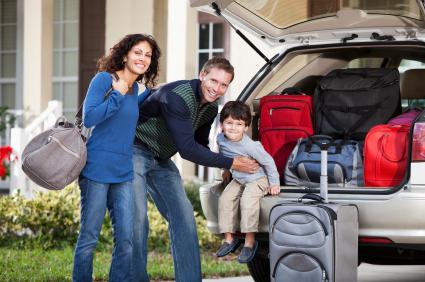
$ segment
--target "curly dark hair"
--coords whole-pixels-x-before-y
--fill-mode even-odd
[[[123,60],[127,53],[132,49],[134,45],[144,41],[149,43],[152,49],[151,63],[148,69],[145,73],[138,76],[136,81],[141,82],[143,81],[146,87],[154,87],[157,83],[157,78],[159,70],[159,58],[161,54],[161,50],[155,40],[151,35],[141,34],[130,34],[127,35],[110,49],[110,53],[98,59],[97,64],[98,71],[105,71],[111,73],[124,69],[124,65]]]

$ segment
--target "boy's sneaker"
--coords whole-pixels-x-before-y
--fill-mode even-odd
[[[240,246],[241,242],[242,241],[237,238],[233,238],[232,242],[230,243],[229,243],[225,241],[220,247],[216,254],[217,257],[222,257],[227,255],[231,252],[235,252],[238,247]]]
[[[256,240],[252,248],[244,246],[241,251],[238,257],[238,261],[241,263],[247,263],[251,261],[254,257],[258,247],[258,243]]]

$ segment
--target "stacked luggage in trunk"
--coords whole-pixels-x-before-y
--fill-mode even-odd
[[[368,132],[374,125],[386,123],[392,117],[401,112],[399,81],[399,74],[397,69],[339,69],[331,72],[320,80],[314,94],[314,101],[315,133],[330,136],[336,139],[334,150],[329,151],[330,155],[328,168],[329,182],[331,186],[352,188],[364,186],[362,151],[365,137]],[[285,171],[285,184],[290,185],[298,185],[310,187],[317,186],[317,177],[319,170],[317,159],[318,152],[311,152],[309,147],[301,146],[308,140],[301,140],[289,158]]]
[[[357,281],[358,223],[358,208],[348,203],[328,203],[327,198],[327,187],[395,187],[404,179],[408,158],[408,150],[412,123],[423,110],[419,109],[409,109],[402,114],[398,69],[346,69],[333,71],[321,79],[316,88],[313,99],[313,128],[287,139],[286,131],[295,124],[300,128],[311,122],[311,118],[300,114],[303,110],[289,105],[279,96],[267,96],[260,99],[260,121],[259,126],[260,140],[275,159],[280,172],[284,166],[283,184],[315,188],[320,187],[320,196],[313,194],[304,195],[296,202],[283,202],[276,205],[270,210],[269,225],[269,249],[271,281]],[[272,115],[273,109],[284,108],[280,115]],[[271,108],[264,106],[270,101],[276,102]],[[285,147],[285,154],[280,153],[278,148]],[[311,98],[301,96],[304,101]],[[288,156],[288,149],[292,150]]]

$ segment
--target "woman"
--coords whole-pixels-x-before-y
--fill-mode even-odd
[[[156,42],[151,36],[140,34],[132,34],[126,36],[110,49],[110,54],[98,60],[98,72],[92,80],[87,93],[83,109],[83,122],[85,127],[95,127],[87,144],[88,155],[86,164],[80,176],[79,181],[81,196],[81,216],[80,231],[74,255],[73,281],[92,281],[93,261],[93,254],[107,208],[112,222],[114,241],[114,246],[109,276],[109,281],[131,281],[130,272],[132,255],[133,213],[134,204],[132,182],[133,177],[132,154],[132,147],[139,110],[138,106],[146,97],[149,90],[138,96],[138,82],[143,82],[147,88],[155,85],[158,72],[158,61],[160,54],[160,50]]]

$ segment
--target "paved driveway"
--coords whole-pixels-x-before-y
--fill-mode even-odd
[[[425,282],[425,265],[407,266],[392,266],[375,265],[367,264],[360,264],[358,275],[358,282]],[[245,277],[214,279],[204,279],[203,282],[255,282],[251,277],[245,276]]]

